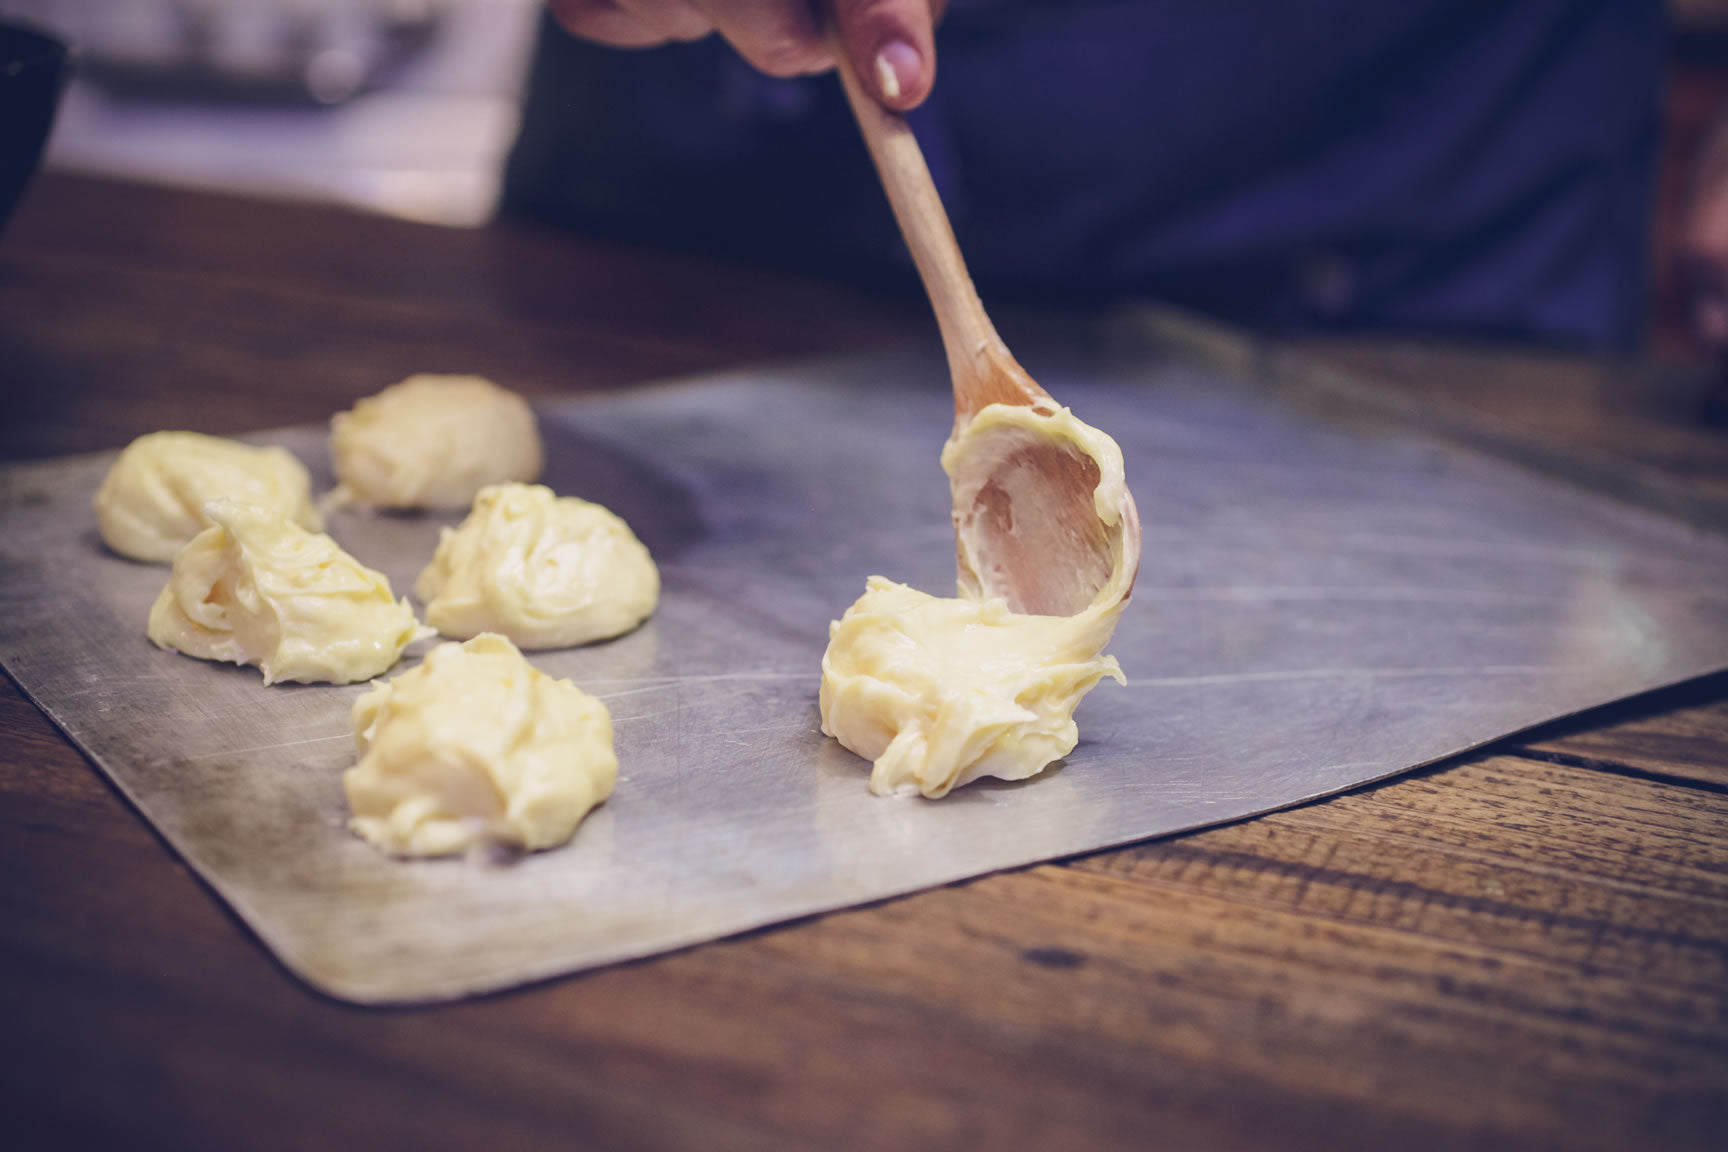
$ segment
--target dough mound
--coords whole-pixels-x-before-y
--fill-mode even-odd
[[[203,507],[212,500],[229,499],[269,509],[310,531],[321,531],[322,522],[312,503],[308,471],[288,450],[278,447],[256,447],[222,438],[184,431],[161,431],[137,438],[123,450],[110,469],[93,501],[101,537],[113,551],[133,559],[166,564],[194,537],[210,526]]]
[[[1080,699],[1106,676],[1125,682],[1116,660],[1099,652],[1113,630],[1114,618],[1023,615],[1010,612],[1002,600],[940,599],[875,575],[863,595],[830,629],[830,643],[823,659],[819,702],[823,732],[874,764],[870,786],[877,795],[914,794],[937,798],[984,775],[1011,780],[1033,776],[1074,749],[1079,734],[1072,715]]]
[[[572,497],[559,498],[545,486],[506,483],[481,490],[468,517],[455,529],[444,529],[433,560],[419,577],[414,591],[425,606],[427,620],[439,633],[461,639],[487,632],[501,633],[523,648],[541,649],[572,646],[614,637],[635,628],[656,609],[660,586],[658,570],[648,551],[623,520],[601,505]]]
[[[390,508],[463,508],[488,484],[537,479],[544,455],[534,414],[522,397],[478,376],[420,375],[410,377],[332,417],[331,458],[339,485],[334,496],[336,503],[358,503]]]
[[[618,778],[611,717],[604,704],[564,680],[556,680],[534,668],[505,637],[484,633],[462,644],[446,642],[433,649],[419,667],[375,686],[357,701],[351,715],[360,762],[343,776],[356,832],[376,847],[396,855],[441,855],[498,842],[537,851],[567,842],[586,813],[610,795]]]
[[[404,647],[423,633],[407,600],[394,601],[387,577],[363,566],[326,535],[311,533],[270,510],[227,501],[213,501],[203,511],[213,523],[176,555],[171,576],[150,612],[147,633],[158,646],[198,658],[260,667],[266,684],[287,681],[342,684],[373,678],[395,665]]]

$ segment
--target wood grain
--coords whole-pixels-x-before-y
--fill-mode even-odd
[[[422,1010],[362,1010],[320,999],[285,974],[8,681],[0,684],[0,1102],[9,1146],[196,1149],[485,1148],[1716,1149],[1728,1116],[1728,676],[1610,707],[1418,775],[1252,821],[991,877],[473,1002]],[[465,357],[530,391],[577,387],[929,336],[919,311],[821,286],[557,236],[448,232],[319,210],[58,178],[44,180],[0,247],[0,453],[16,457],[115,445],[166,420],[233,430],[308,419],[433,357]],[[1673,452],[1629,421],[1596,424],[1613,450],[1657,466]],[[1519,357],[1485,360],[1501,390],[1523,388]],[[1551,358],[1541,370],[1590,381],[1599,367]]]
[[[1723,733],[1728,731],[1728,675],[1717,675],[1662,693],[1658,697],[1625,702],[1582,718],[1562,722],[1529,735],[1518,742],[1527,752],[1554,760],[1612,771],[1628,771],[1728,790],[1728,754],[1723,745]]]
[[[266,204],[130,184],[122,195],[95,181],[52,176],[40,182],[8,228],[0,266],[0,404],[0,459],[36,458],[117,446],[145,432],[176,425],[219,434],[318,420],[416,371],[482,372],[523,393],[572,392],[786,357],[831,354],[903,339],[922,305],[852,294],[820,283],[613,246],[568,234],[521,229],[449,230],[287,204]]]

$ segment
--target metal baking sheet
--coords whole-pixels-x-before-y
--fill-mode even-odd
[[[513,862],[388,860],[347,832],[340,774],[353,760],[347,715],[362,686],[263,687],[256,671],[195,661],[154,649],[142,628],[166,570],[121,561],[100,546],[88,507],[111,456],[82,457],[0,471],[0,661],[290,969],[329,995],[360,1002],[431,1001],[493,990],[1006,868],[1246,816],[1382,778],[1586,707],[1728,667],[1728,541],[1389,423],[1340,419],[1185,356],[1165,354],[1108,369],[1031,366],[1054,394],[1121,442],[1144,523],[1145,553],[1136,593],[1113,644],[1131,684],[1102,684],[1079,710],[1083,741],[1065,763],[1029,782],[974,784],[939,802],[872,797],[867,765],[820,735],[815,697],[828,624],[877,572],[938,592],[954,586],[945,480],[936,460],[951,415],[940,358],[882,359],[747,372],[541,406],[552,486],[613,506],[655,551],[665,580],[660,612],[635,634],[591,648],[533,655],[536,663],[604,698],[615,716],[621,784],[565,848]],[[331,531],[346,547],[408,589],[447,518],[339,515]],[[322,428],[259,435],[292,448],[328,483]]]

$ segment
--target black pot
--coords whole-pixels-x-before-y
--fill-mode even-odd
[[[68,46],[50,36],[15,24],[0,23],[0,229],[4,224],[39,163],[70,68]]]

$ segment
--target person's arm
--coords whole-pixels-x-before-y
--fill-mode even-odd
[[[770,75],[791,76],[828,70],[835,63],[818,17],[808,0],[547,0],[552,13],[566,29],[578,37],[623,47],[645,47],[669,42],[697,40],[715,32],[722,36],[753,66]],[[935,71],[933,26],[946,0],[821,0],[836,10],[841,40],[858,73],[884,105],[903,111],[916,106],[928,96]]]
[[[1715,362],[1713,375],[1699,407],[1704,418],[1711,423],[1728,424],[1728,108],[1721,110],[1692,163],[1690,201],[1685,207],[1679,244],[1679,267],[1688,296],[1692,334]]]

